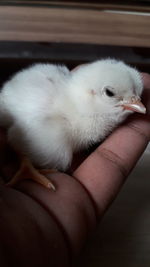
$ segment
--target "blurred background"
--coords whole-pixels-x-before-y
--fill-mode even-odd
[[[81,63],[107,57],[113,57],[121,59],[143,71],[148,71],[150,62],[150,9],[150,1],[136,1],[132,0],[128,1],[49,1],[18,0],[14,1],[0,0],[0,63],[1,82],[11,74],[33,62],[50,62],[67,64],[71,68]]]
[[[79,64],[102,58],[111,57],[122,60],[144,72],[150,72],[150,0],[140,1],[137,0],[125,1],[40,1],[26,0],[6,1],[0,0],[0,85],[6,80],[15,72],[35,62],[46,62],[66,64],[71,69]],[[124,187],[115,201],[105,215],[98,227],[95,233],[88,241],[81,254],[79,259],[74,265],[78,267],[84,266],[91,267],[127,267],[150,267],[150,170],[149,157],[144,155],[130,176]]]

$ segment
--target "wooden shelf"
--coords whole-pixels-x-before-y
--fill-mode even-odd
[[[55,6],[49,8],[43,7],[15,6],[0,6],[0,41],[29,41],[65,43],[77,43],[109,45],[131,46],[138,47],[150,47],[150,17],[149,8],[145,10],[149,11],[147,12],[132,11],[131,13],[125,10],[112,10],[96,8],[74,7],[71,3],[69,7],[63,6],[64,7]]]

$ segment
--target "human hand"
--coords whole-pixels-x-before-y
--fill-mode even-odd
[[[126,123],[121,126],[89,156],[80,164],[76,167],[71,176],[61,173],[55,173],[50,175],[51,179],[55,184],[57,188],[56,192],[48,190],[40,185],[28,180],[21,182],[14,189],[1,186],[1,218],[0,225],[1,239],[0,252],[4,252],[2,258],[4,263],[0,266],[10,266],[9,263],[20,266],[50,266],[69,266],[69,260],[79,252],[87,236],[95,226],[97,221],[104,213],[119,191],[129,173],[132,169],[143,152],[150,138],[150,130],[149,115],[133,114]],[[0,161],[0,169],[5,175],[10,177],[15,170],[16,159],[12,162],[13,157],[6,156],[11,153],[6,150],[6,139],[5,135],[2,131],[0,137],[1,138],[0,147],[1,154]],[[145,87],[150,88],[150,75],[143,74]],[[150,92],[145,90],[144,96],[147,109],[150,102]]]

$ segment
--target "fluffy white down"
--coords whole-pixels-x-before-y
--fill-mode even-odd
[[[36,64],[18,73],[8,81],[4,85],[0,94],[0,125],[7,127],[9,141],[14,148],[22,153],[27,155],[35,164],[41,167],[50,167],[65,170],[71,162],[74,151],[87,146],[104,139],[112,130],[115,127],[126,118],[126,116],[132,112],[125,111],[120,107],[116,107],[116,99],[111,99],[101,92],[105,86],[110,86],[115,88],[115,93],[122,99],[127,99],[134,94],[140,96],[143,88],[140,74],[134,69],[119,61],[109,59],[105,60],[101,60],[82,66],[71,73],[65,66],[58,66],[50,64]]]

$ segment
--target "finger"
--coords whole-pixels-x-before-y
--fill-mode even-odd
[[[148,144],[150,136],[150,117],[147,115],[134,115],[126,122],[126,124],[121,126],[105,141],[76,169],[73,175],[86,187],[96,205],[97,209],[100,214],[105,210],[114,198],[119,190],[125,179],[132,169]],[[147,91],[147,101],[146,105],[150,105],[150,91]],[[150,77],[149,82],[150,84]]]
[[[147,113],[150,114],[150,110],[149,99],[150,85],[150,75],[147,73],[142,73],[142,76],[144,84],[145,90],[144,88],[144,93],[142,97],[143,98],[143,102],[145,103],[147,109]]]
[[[150,74],[146,73],[141,73],[144,85],[145,90],[146,89],[150,89]]]

